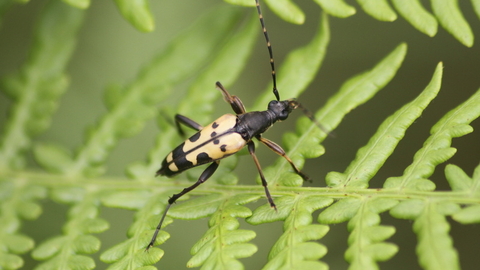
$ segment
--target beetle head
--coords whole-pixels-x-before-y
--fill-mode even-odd
[[[289,100],[279,101],[273,100],[269,102],[268,106],[268,110],[274,113],[275,114],[277,119],[281,121],[286,120],[291,112],[298,107],[299,103],[294,99],[287,99]]]

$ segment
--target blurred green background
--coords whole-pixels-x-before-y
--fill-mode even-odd
[[[299,100],[316,112],[346,79],[370,68],[401,42],[408,43],[407,57],[396,77],[372,100],[350,113],[335,132],[336,137],[325,140],[326,154],[314,161],[307,162],[305,171],[315,179],[311,186],[325,186],[324,176],[330,171],[343,171],[354,157],[357,149],[366,144],[381,122],[404,104],[417,96],[428,83],[438,62],[443,60],[445,68],[442,88],[439,95],[410,129],[392,156],[371,182],[370,187],[381,187],[386,177],[400,175],[428,136],[430,127],[444,114],[471,96],[480,86],[480,55],[478,43],[471,48],[464,47],[441,27],[435,37],[431,38],[417,31],[400,16],[395,22],[380,22],[366,15],[354,1],[346,1],[357,8],[357,14],[347,19],[330,17],[331,40],[325,60],[315,80]],[[142,66],[174,37],[193,23],[205,11],[215,5],[227,5],[219,0],[179,0],[175,1],[150,1],[157,29],[151,33],[140,33],[121,17],[113,1],[93,1],[87,12],[84,25],[79,34],[77,47],[68,68],[71,84],[54,116],[51,128],[39,137],[39,141],[56,142],[73,150],[84,141],[84,129],[106,112],[102,102],[104,88],[111,83],[125,84],[134,79]],[[0,76],[14,71],[24,62],[31,41],[34,22],[46,0],[39,0],[23,5],[15,5],[4,15],[0,29]],[[277,67],[282,66],[282,61],[288,52],[307,43],[317,30],[320,8],[312,0],[297,0],[296,2],[306,14],[305,25],[293,25],[281,20],[263,4],[263,10],[273,47]],[[206,220],[194,221],[178,221],[167,227],[171,237],[161,248],[165,250],[165,257],[157,264],[160,269],[183,269],[190,256],[189,249],[207,228]],[[247,106],[252,105],[258,92],[271,81],[267,50],[259,27],[259,36],[253,56],[239,79],[229,91],[242,99]],[[140,134],[120,142],[111,155],[108,164],[108,175],[123,177],[126,165],[144,159],[158,132],[153,119]],[[384,269],[420,269],[415,254],[416,237],[411,229],[412,222],[394,219],[382,214],[382,224],[395,224],[398,232],[389,240],[400,246],[400,251],[391,261],[379,265]],[[463,269],[477,269],[479,264],[480,232],[478,225],[461,226],[452,221],[451,233],[460,258]],[[62,228],[51,225],[65,219],[67,206],[45,201],[43,214],[38,220],[25,223],[23,232],[32,236],[38,244],[48,237],[59,234]],[[102,208],[102,216],[110,221],[111,229],[99,236],[103,240],[101,252],[124,239],[134,213],[124,210]],[[348,265],[343,258],[347,243],[346,224],[331,225],[331,231],[322,241],[330,250],[323,260],[329,264],[331,269],[346,269]],[[458,152],[449,162],[459,165],[470,175],[480,159],[479,132],[452,141]],[[265,263],[269,248],[282,231],[282,223],[257,226],[257,237],[253,241],[260,249],[252,259],[244,260],[246,269],[258,269]],[[242,184],[253,184],[257,173],[249,157],[243,157],[236,171]],[[480,37],[479,20],[468,1],[460,1],[460,6],[476,37]],[[296,115],[291,119],[273,128],[264,136],[280,143],[282,132],[294,129]],[[438,190],[450,189],[443,174],[444,164],[439,166],[431,178],[437,185]],[[259,147],[257,152],[264,168],[277,156],[267,149]],[[3,94],[0,98],[0,125],[4,123],[9,102]],[[218,115],[231,111],[229,106],[218,100]],[[31,269],[36,263],[25,254],[25,269]],[[104,269],[107,265],[97,260],[97,269]],[[477,131],[480,125],[478,120],[472,124]],[[212,87],[204,91],[216,91],[212,81]],[[242,221],[244,229],[252,226]],[[429,4],[423,1],[428,10]]]

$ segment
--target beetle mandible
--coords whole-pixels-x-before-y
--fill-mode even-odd
[[[146,249],[147,250],[153,246],[169,209],[175,201],[209,179],[219,166],[220,160],[239,151],[246,145],[257,168],[270,206],[276,210],[276,206],[268,189],[266,180],[255,152],[255,144],[251,139],[255,138],[276,153],[286,159],[296,173],[305,180],[309,180],[308,176],[302,173],[277,143],[262,137],[262,134],[278,121],[286,120],[291,112],[298,108],[302,109],[306,116],[324,131],[325,130],[316,120],[312,114],[295,99],[289,99],[281,101],[276,84],[276,75],[272,49],[260,7],[259,0],[255,0],[257,10],[269,53],[272,72],[273,90],[276,99],[269,102],[267,110],[261,111],[246,112],[244,105],[238,97],[230,95],[220,82],[216,82],[216,86],[221,92],[225,101],[229,103],[235,114],[225,114],[207,126],[203,127],[190,118],[177,114],[174,119],[180,135],[185,135],[179,124],[182,124],[198,131],[178,146],[165,157],[156,175],[171,177],[191,168],[204,164],[211,163],[203,172],[195,183],[169,198],[167,206],[151,240]]]

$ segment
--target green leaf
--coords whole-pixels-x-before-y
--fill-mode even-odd
[[[397,19],[397,16],[386,0],[357,0],[357,1],[365,12],[376,19],[382,21],[393,21]]]
[[[17,232],[21,229],[21,219],[36,219],[41,213],[41,207],[37,201],[47,196],[45,187],[29,184],[21,179],[15,179],[18,181],[10,182],[0,182],[0,241],[0,266],[9,269],[17,269],[23,266],[23,259],[15,254],[21,254],[25,253],[33,248],[35,244],[33,239]]]
[[[164,211],[170,192],[158,194],[140,190],[135,193],[127,191],[117,194],[110,194],[105,197],[103,202],[108,205],[122,208],[127,207],[138,210],[135,215],[134,222],[130,227],[127,234],[130,238],[112,247],[111,247],[101,254],[100,259],[104,262],[111,263],[109,270],[134,269],[147,266],[157,262],[164,256],[164,251],[155,247],[150,248],[147,253],[145,250],[149,242],[160,219],[160,214]],[[160,231],[154,244],[159,245],[165,242],[170,236],[166,231]],[[163,225],[166,226],[173,221],[167,217]],[[144,197],[140,200],[135,200],[140,196]]]
[[[472,4],[474,9],[476,14],[477,14],[477,17],[480,17],[480,1],[478,0],[472,0],[470,1]]]
[[[450,147],[452,138],[463,136],[473,131],[472,127],[468,124],[480,116],[480,90],[479,90],[467,100],[456,108],[452,110],[443,117],[432,127],[430,136],[425,142],[422,148],[416,152],[413,163],[408,166],[402,177],[389,177],[384,184],[384,188],[395,189],[430,190],[435,189],[435,184],[426,178],[432,174],[437,165],[451,158],[455,153],[457,149]]]
[[[371,98],[391,80],[400,66],[406,54],[406,44],[401,44],[371,70],[360,75],[355,76],[344,83],[338,93],[327,101],[326,105],[315,114],[315,118],[326,127],[327,130],[333,130],[340,122],[342,118],[354,108],[365,102]],[[287,153],[300,169],[307,158],[312,158],[324,153],[318,147],[318,143],[326,137],[326,134],[320,131],[317,126],[309,122],[307,118],[301,118],[297,124],[297,133],[295,137],[291,135],[284,140],[290,144],[286,147]],[[273,168],[268,168],[265,171],[265,176],[271,186],[279,185],[292,186],[299,186],[303,184],[303,180],[298,175],[286,170],[290,169],[284,160],[280,158]]]
[[[395,217],[397,218],[408,219],[414,219],[418,218],[424,210],[425,206],[425,202],[421,200],[417,199],[409,199],[411,200],[406,200],[401,202],[393,208],[391,209],[390,214]]]
[[[267,4],[277,16],[288,22],[296,24],[303,24],[305,20],[305,15],[301,9],[290,0],[264,0]]]
[[[474,206],[469,206],[464,208],[453,215],[452,218],[458,222],[462,223],[463,224],[469,224],[480,223],[480,205],[472,205]]]
[[[356,13],[356,9],[352,6],[349,5],[344,2],[344,0],[314,0],[327,14],[338,17],[343,18],[350,17],[350,16],[355,14]]]
[[[284,220],[284,232],[272,248],[269,254],[269,260],[263,269],[328,269],[327,264],[317,261],[327,253],[325,246],[315,242],[307,242],[320,239],[328,232],[329,227],[324,225],[312,224],[312,213],[317,210],[331,204],[333,200],[316,196],[310,196],[300,195],[298,196],[286,196],[276,199],[278,208],[278,213],[269,208],[265,205],[255,210],[254,214],[246,221],[252,224],[257,224],[279,220]]]
[[[100,240],[96,237],[88,234],[103,232],[109,228],[109,223],[98,217],[98,212],[97,201],[95,192],[88,191],[81,201],[75,202],[74,206],[70,209],[67,223],[64,226],[64,235],[55,237],[48,240],[41,244],[33,251],[32,256],[38,260],[46,260],[35,269],[93,269],[95,264],[92,258],[80,254],[91,254],[97,252],[100,248]]]
[[[391,208],[397,204],[397,200],[381,198],[373,198],[360,201],[360,207],[353,207],[358,209],[355,215],[351,219],[348,224],[348,228],[351,233],[348,240],[349,247],[345,254],[345,259],[351,263],[350,269],[378,269],[377,261],[384,261],[389,259],[397,253],[398,247],[394,244],[382,242],[391,237],[395,232],[395,228],[392,226],[379,225],[380,221],[380,216],[379,214]]]
[[[450,229],[450,225],[443,214],[439,213],[438,205],[434,203],[426,203],[423,211],[415,220],[413,228],[418,237],[417,253],[419,256],[419,262],[421,266],[428,270],[439,269],[460,269],[457,251],[454,249],[451,237],[448,233]]]
[[[125,19],[126,19],[135,27],[140,31],[145,32],[151,32],[155,29],[154,19],[151,13],[148,0],[137,0],[133,1],[127,0],[115,0],[116,5]]]
[[[150,197],[150,192],[146,190],[130,190],[126,191],[119,191],[103,196],[102,201],[103,204],[110,207],[122,208],[127,209],[136,210],[140,209],[146,204]]]
[[[255,2],[250,0],[223,0],[226,2],[231,4],[244,6],[251,7],[255,7]]]
[[[19,256],[8,254],[9,253],[0,252],[0,267],[3,269],[17,269],[22,267],[23,265],[23,260]]]
[[[475,195],[478,191],[479,187],[478,186],[478,182],[480,179],[476,179],[474,180],[467,175],[462,169],[457,166],[452,164],[448,164],[445,168],[445,175],[453,191],[462,191],[470,195],[470,194]],[[478,171],[478,166],[477,169]]]
[[[468,23],[463,16],[459,8],[458,4],[458,0],[446,0],[442,1],[431,1],[432,10],[443,27],[459,41],[464,45],[468,47],[473,47],[474,38],[473,33]]]
[[[462,169],[457,166],[450,164],[448,164],[445,169],[445,175],[451,186],[453,191],[462,192],[464,197],[476,198],[480,198],[480,165],[476,167],[471,179]],[[469,205],[453,214],[452,217],[455,220],[463,224],[480,223],[480,205]]]
[[[229,196],[229,194],[223,194],[211,203],[207,201],[212,201],[210,196],[188,201],[182,204],[188,206],[180,210],[186,213],[196,214],[202,209],[210,209],[215,206],[216,210],[209,222],[209,228],[202,238],[192,247],[191,252],[194,256],[187,262],[187,267],[197,267],[202,266],[202,269],[243,269],[243,265],[236,259],[240,258],[249,257],[257,251],[257,247],[250,243],[246,243],[253,239],[256,235],[253,231],[247,230],[238,230],[239,224],[236,218],[239,217],[245,218],[251,215],[251,211],[247,208],[241,205],[257,199],[257,196]],[[208,210],[204,210],[202,213],[208,212]],[[189,203],[196,200],[196,203]]]
[[[87,9],[90,5],[90,0],[63,0],[63,2],[67,3],[72,6],[78,8],[83,9]]]
[[[72,155],[69,150],[62,147],[54,144],[41,143],[34,146],[34,153],[36,161],[44,168],[52,172],[59,173],[67,173],[63,170],[69,167],[73,164]]]
[[[379,170],[404,136],[407,128],[413,124],[416,119],[421,116],[423,111],[436,96],[440,89],[443,67],[442,63],[438,64],[433,77],[429,84],[421,94],[413,101],[405,105],[385,120],[367,144],[358,151],[355,159],[348,167],[344,173],[330,172],[326,177],[328,186],[333,187],[357,187],[364,188],[368,187],[368,182]]]
[[[438,23],[435,17],[429,12],[424,8],[419,0],[412,0],[408,1],[402,0],[393,0],[392,2],[399,13],[413,26],[418,30],[426,34],[431,37],[435,36],[437,32]]]

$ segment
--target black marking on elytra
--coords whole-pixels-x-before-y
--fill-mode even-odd
[[[221,142],[217,139],[212,142],[216,145],[220,143]]]
[[[183,156],[178,158],[174,160],[174,162],[178,169],[178,171],[173,172],[176,173],[174,174],[179,173],[186,169],[184,168],[189,168],[193,167],[193,163],[186,159],[186,155]]]
[[[196,133],[189,138],[190,143],[191,142],[194,142],[198,140],[199,139],[201,135],[200,132],[198,132]]]
[[[171,162],[167,162],[166,158],[163,160],[161,169],[157,171],[157,175],[164,175],[168,177],[174,176],[175,175],[183,171],[188,168],[193,167],[193,163],[187,160],[186,157],[184,150],[183,152],[184,143],[180,145],[172,151],[172,160]],[[172,163],[174,163],[178,170],[172,171],[169,166]]]
[[[212,127],[214,129],[218,127],[219,125],[215,122],[213,122]]]
[[[185,156],[185,153],[183,149],[185,144],[185,142],[182,143],[172,151],[172,160],[174,160],[183,157],[181,156]]]
[[[220,149],[222,152],[226,152],[226,148],[227,146],[228,145],[224,144],[220,146]]]
[[[210,136],[213,138],[213,137],[217,136],[217,133],[216,132],[212,132]]]
[[[207,153],[203,152],[199,154],[198,154],[196,158],[197,159],[197,163],[202,163],[206,161],[204,160],[211,160],[211,159]]]

